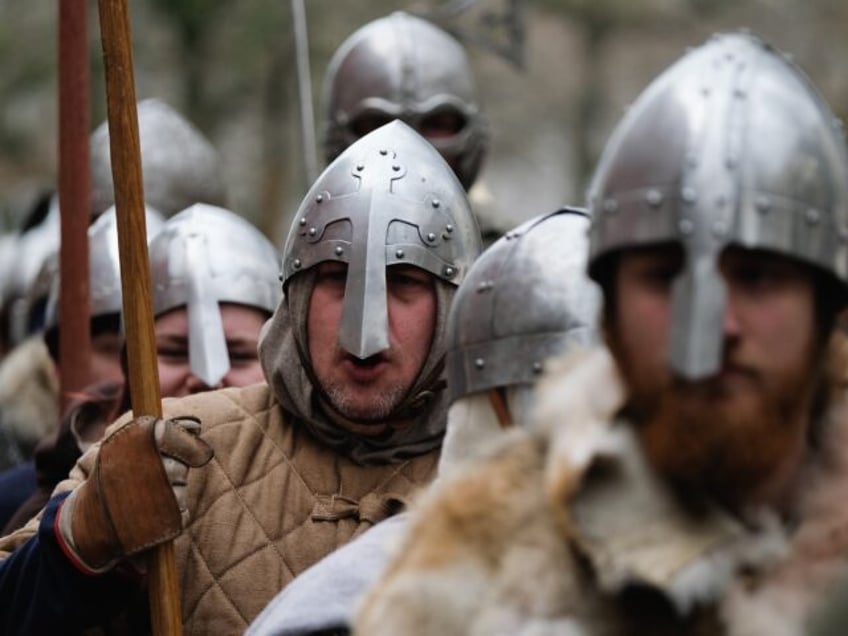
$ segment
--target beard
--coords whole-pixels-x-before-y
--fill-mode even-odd
[[[806,363],[793,372],[784,374],[779,382],[767,383],[755,369],[746,367],[744,387],[730,387],[719,378],[693,383],[670,377],[652,378],[637,374],[623,355],[615,355],[630,391],[627,413],[634,424],[648,462],[672,488],[691,502],[701,497],[715,500],[732,509],[771,502],[780,497],[799,466],[811,424],[813,397],[822,385],[822,365],[815,362],[816,356],[810,355]]]
[[[410,387],[399,384],[394,384],[378,394],[365,404],[361,404],[357,397],[356,390],[339,383],[329,383],[324,389],[329,402],[338,413],[348,419],[363,423],[376,422],[382,422],[395,411],[406,395]]]

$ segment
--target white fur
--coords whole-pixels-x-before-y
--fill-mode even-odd
[[[629,457],[627,436],[617,435],[611,420],[624,397],[620,381],[610,358],[592,352],[574,367],[573,359],[559,364],[554,376],[544,379],[533,433],[505,437],[471,467],[437,483],[414,510],[415,522],[396,561],[370,595],[357,622],[357,634],[403,634],[411,636],[515,634],[535,636],[554,634],[615,634],[613,588],[600,589],[578,575],[572,551],[592,548],[580,535],[582,521],[574,516],[587,468],[600,457]],[[808,633],[809,619],[829,597],[833,584],[848,578],[848,399],[830,409],[822,454],[812,453],[796,497],[797,524],[789,527],[767,512],[751,526],[719,524],[715,540],[695,540],[691,555],[685,552],[692,539],[686,536],[693,521],[674,521],[674,510],[663,531],[682,534],[681,544],[653,579],[651,562],[626,551],[626,541],[609,553],[621,559],[619,573],[647,574],[683,614],[700,604],[716,605],[727,636],[796,636]],[[652,508],[637,509],[613,520],[623,529],[631,512],[635,539],[650,533],[654,523]],[[615,589],[624,580],[606,572],[600,577]],[[592,528],[604,528],[604,510]],[[660,539],[645,554],[663,548]]]
[[[57,429],[59,421],[58,400],[59,385],[54,364],[41,337],[37,336],[23,342],[8,354],[0,365],[0,422],[11,434],[14,439],[24,446],[34,446],[37,441]]]

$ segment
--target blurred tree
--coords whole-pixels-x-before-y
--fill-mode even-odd
[[[690,24],[692,20],[715,14],[731,4],[733,0],[539,0],[542,6],[577,23],[583,31],[584,84],[576,104],[573,125],[578,183],[586,184],[597,160],[600,149],[593,143],[595,131],[599,129],[609,110],[607,100],[608,91],[604,83],[605,50],[610,39],[623,29],[641,29],[645,34],[656,33]]]

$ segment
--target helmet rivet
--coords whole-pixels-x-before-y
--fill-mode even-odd
[[[295,269],[300,269],[302,266],[302,262],[300,259],[296,259],[293,261],[293,265]]]
[[[319,193],[315,198],[316,202],[320,204],[321,203],[323,202],[324,198],[323,194],[321,194]]]
[[[309,227],[308,234],[311,236],[315,236],[317,233],[317,228],[313,227],[311,227],[310,229]]]
[[[432,242],[436,240],[436,235],[433,233],[431,232],[427,234],[427,240],[430,242]]]
[[[534,374],[537,374],[542,372],[543,368],[543,364],[537,361],[533,363],[532,370]]]
[[[685,236],[691,234],[694,230],[694,226],[693,222],[689,219],[681,219],[679,222],[678,227],[681,234]]]
[[[684,187],[682,190],[681,195],[684,202],[688,204],[692,204],[696,202],[697,198],[697,194],[694,188],[688,187]]]
[[[485,365],[485,360],[482,358],[479,358],[475,359],[474,364],[477,369],[483,369]]]
[[[281,272],[278,276],[278,280],[281,282],[285,281],[284,280],[284,273]]]
[[[446,232],[451,233],[454,231],[454,226],[451,224],[447,224],[445,227]]]
[[[818,210],[810,208],[805,211],[805,218],[809,225],[813,225],[817,224],[819,220],[820,216]]]
[[[361,172],[362,171],[364,170],[364,165],[360,163],[361,164],[357,164],[356,169],[356,170]]]
[[[387,149],[380,149],[379,152],[380,155],[385,156],[389,153],[388,152]]]
[[[655,189],[650,189],[646,194],[646,200],[649,205],[655,208],[660,206],[662,202],[662,195],[660,191]]]
[[[344,252],[344,249],[340,246],[336,246],[334,251],[337,256],[341,256]]]
[[[393,164],[392,169],[393,171],[398,172],[401,170],[401,166],[398,164]]]
[[[305,226],[307,222],[306,218],[304,217],[302,217],[299,221],[300,226]]]
[[[478,285],[477,289],[478,293],[482,293],[487,291],[493,288],[493,285],[491,281],[483,281]]]
[[[435,209],[439,208],[441,205],[441,203],[439,199],[433,199],[431,202],[432,207]]]
[[[771,201],[766,197],[761,195],[756,198],[755,205],[757,211],[763,214],[768,213],[771,207]]]
[[[404,251],[401,249],[397,249],[395,253],[396,258],[401,259],[405,258],[404,257]]]
[[[607,214],[612,214],[618,211],[619,207],[618,202],[614,199],[606,199],[603,204],[603,209]]]
[[[455,274],[455,269],[449,266],[444,268],[444,275],[448,278],[452,278]]]

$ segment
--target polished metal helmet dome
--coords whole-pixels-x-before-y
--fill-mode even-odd
[[[90,312],[91,318],[113,314],[122,314],[122,291],[116,208],[113,206],[101,215],[88,229]],[[49,273],[50,285],[45,314],[45,328],[49,329],[57,326],[59,318],[60,273],[58,263],[58,254],[54,254],[46,266]],[[148,244],[164,224],[164,219],[159,212],[148,207],[145,211],[145,216]]]
[[[325,112],[325,152],[328,163],[365,133],[396,118],[402,120],[422,134],[428,122],[446,115],[454,115],[461,126],[454,135],[429,139],[456,171],[465,189],[470,188],[478,173],[488,146],[488,125],[482,113],[470,64],[462,45],[452,36],[428,21],[403,12],[397,12],[361,27],[343,42],[332,57],[324,80],[323,101]]]
[[[4,306],[5,302],[10,298],[13,283],[12,278],[14,264],[18,256],[18,237],[16,233],[11,232],[9,233],[0,234],[0,311]]]
[[[740,33],[717,36],[683,57],[650,84],[631,107],[607,143],[590,186],[589,198],[593,221],[590,245],[591,272],[596,276],[604,257],[624,248],[673,241],[684,246],[685,267],[672,286],[671,369],[689,379],[708,377],[720,368],[723,347],[722,318],[727,291],[717,266],[720,253],[728,245],[769,250],[803,261],[832,276],[845,289],[848,278],[848,158],[843,134],[832,112],[801,71],[786,58],[754,35]]]
[[[146,99],[138,103],[138,127],[145,203],[168,217],[192,204],[200,202],[218,205],[226,205],[226,197],[219,154],[201,132],[170,106],[156,99]],[[108,125],[105,121],[91,134],[91,160],[92,216],[96,216],[114,204],[114,198]]]
[[[192,372],[209,386],[216,386],[231,367],[218,303],[237,303],[272,313],[281,297],[279,278],[280,267],[277,250],[263,234],[245,219],[228,210],[199,202],[168,219],[150,245],[150,260],[153,289],[154,314],[158,316],[175,308],[186,306],[189,324],[189,355]]]
[[[9,327],[9,340],[13,345],[21,342],[30,335],[43,329],[44,325],[44,310],[50,287],[50,260],[56,258],[60,243],[60,223],[58,195],[54,193],[49,200],[47,214],[41,222],[17,236],[16,258],[12,263],[6,290],[6,306],[3,310],[7,311]]]
[[[586,346],[596,342],[600,289],[586,275],[589,218],[584,211],[576,208],[563,208],[557,212],[532,219],[507,233],[484,252],[473,265],[455,297],[448,317],[446,357],[450,402],[468,395],[497,387],[535,383],[543,369],[545,360],[574,346]]]
[[[403,122],[396,120],[368,134],[345,150],[316,180],[296,213],[283,253],[283,274],[284,286],[295,275],[325,261],[345,262],[356,275],[347,275],[339,342],[347,351],[363,359],[386,349],[388,345],[386,267],[394,265],[412,265],[429,272],[445,283],[456,286],[463,280],[471,264],[480,252],[480,235],[463,188],[446,162],[426,140]]]

